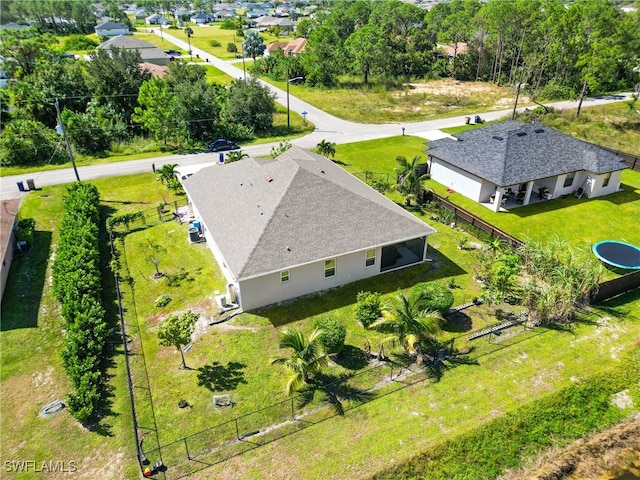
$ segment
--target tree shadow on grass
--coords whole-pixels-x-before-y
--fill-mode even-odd
[[[469,349],[469,351],[464,353],[456,352],[453,354],[441,359],[440,358],[427,362],[425,366],[430,376],[437,382],[443,377],[445,372],[459,365],[479,365],[479,362],[475,359],[468,356],[472,349]]]
[[[446,320],[441,329],[448,332],[458,333],[467,332],[472,330],[472,319],[465,313],[461,311],[451,313],[446,316]]]
[[[367,367],[369,365],[364,351],[363,350],[352,345],[344,345],[339,354],[333,359],[335,363],[349,370],[360,370]]]
[[[52,232],[35,230],[33,236],[32,247],[26,252],[15,256],[11,265],[10,272],[3,297],[0,327],[0,331],[37,327],[39,313],[51,247]]]
[[[636,288],[627,292],[596,304],[595,303],[594,307],[617,319],[625,319],[630,318],[631,309],[628,307],[634,302],[640,300],[640,288]]]
[[[235,390],[240,383],[247,384],[243,371],[247,365],[237,362],[230,362],[225,366],[216,361],[211,364],[204,366],[198,369],[198,373],[197,378],[198,382],[198,386],[203,386],[212,391],[224,391]]]
[[[375,398],[375,393],[348,384],[349,379],[352,378],[349,374],[331,375],[323,374],[318,374],[300,391],[297,397],[297,408],[302,408],[311,403],[315,398],[319,398],[322,402],[331,406],[334,414],[343,416],[345,412],[345,406],[343,402],[347,401],[359,404],[365,403]]]
[[[174,273],[167,273],[163,276],[166,278],[166,282],[167,286],[174,287],[180,287],[183,282],[194,282],[195,280],[193,273],[197,274],[201,272],[202,268],[199,268],[193,271],[187,271],[183,266],[178,272]]]

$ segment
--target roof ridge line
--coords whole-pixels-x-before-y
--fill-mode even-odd
[[[246,261],[238,273],[237,278],[241,278],[246,268],[265,235],[268,227],[285,197],[289,187],[298,174],[301,169],[300,165],[296,162],[288,159],[278,161],[289,161],[295,165],[296,170],[287,184],[286,184],[278,201],[275,205],[271,214],[267,219],[265,226],[250,252],[246,257]]]

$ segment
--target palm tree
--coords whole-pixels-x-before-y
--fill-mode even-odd
[[[253,58],[255,62],[256,57],[263,54],[266,47],[264,44],[264,41],[257,31],[253,30],[249,30],[246,35],[243,44],[243,52],[244,52]]]
[[[227,163],[231,163],[237,161],[249,156],[248,155],[240,150],[239,150],[228,152],[226,161]]]
[[[186,35],[188,40],[189,48],[189,53],[191,56],[192,52],[192,51],[190,43],[190,39],[193,34],[193,31],[191,27],[187,26],[184,30],[184,32]]]
[[[289,396],[302,388],[310,382],[312,375],[316,374],[324,367],[328,365],[329,355],[323,354],[319,342],[319,338],[322,334],[322,330],[318,329],[314,330],[308,338],[304,337],[303,333],[298,330],[291,331],[285,328],[279,343],[279,348],[291,348],[293,351],[290,356],[275,358],[270,361],[271,364],[281,364],[286,366],[290,373],[285,387],[285,391]]]
[[[336,144],[332,142],[327,141],[323,139],[317,145],[318,153],[326,157],[335,157],[336,150],[335,149]]]
[[[177,164],[164,164],[161,169],[156,170],[159,176],[158,180],[160,180],[165,186],[170,187],[176,177],[175,178]]]
[[[410,162],[403,156],[398,156],[396,160],[400,167],[395,169],[397,176],[397,184],[391,187],[405,196],[407,206],[411,206],[411,201],[416,199],[422,190],[422,182],[430,176],[427,174],[418,176],[418,166],[421,159],[421,156],[415,156]]]
[[[427,296],[425,291],[417,291],[408,296],[401,293],[395,296],[395,305],[383,307],[383,316],[371,324],[369,328],[385,333],[390,333],[389,337],[383,339],[382,343],[399,343],[410,356],[416,358],[419,364],[423,361],[423,348],[437,345],[436,335],[441,331],[442,316],[437,312],[427,311],[424,306]]]

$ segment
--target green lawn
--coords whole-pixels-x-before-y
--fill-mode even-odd
[[[347,345],[353,354],[363,347],[365,334],[375,346],[380,336],[364,330],[355,323],[352,306],[359,290],[380,291],[388,301],[398,289],[406,291],[419,281],[455,282],[460,287],[453,290],[456,306],[482,294],[473,277],[475,252],[457,250],[458,239],[468,234],[440,224],[433,225],[439,231],[429,239],[429,255],[434,262],[383,275],[284,305],[243,314],[219,326],[201,325],[193,347],[184,355],[192,370],[178,371],[179,355],[173,348],[159,346],[154,331],[165,314],[192,309],[214,320],[217,314],[213,292],[224,290],[224,280],[205,244],[188,244],[185,224],[148,222],[146,228],[138,224],[121,245],[126,272],[134,281],[122,289],[132,344],[132,358],[141,425],[148,428],[153,422],[150,405],[152,398],[159,438],[145,435],[145,448],[168,442],[283,399],[284,373],[281,367],[269,365],[269,359],[283,354],[276,345],[283,326],[298,327],[308,333],[316,316],[328,315],[342,320],[348,327]],[[199,477],[264,478],[265,474],[278,478],[364,478],[385,467],[399,463],[446,438],[472,430],[480,424],[617,363],[620,357],[640,337],[640,293],[636,292],[609,306],[619,313],[593,311],[592,319],[570,332],[539,329],[495,343],[479,340],[472,356],[479,363],[448,370],[439,382],[424,381],[348,411],[344,418],[332,418],[205,471]],[[137,478],[122,358],[114,358],[114,415],[107,417],[112,437],[81,430],[66,411],[46,421],[36,415],[44,404],[65,394],[65,381],[58,354],[61,321],[50,290],[48,267],[56,237],[63,187],[50,187],[26,196],[20,215],[37,219],[37,242],[31,253],[16,260],[2,306],[1,358],[2,405],[2,426],[2,461],[18,458],[63,458],[80,461],[85,471],[120,478]],[[640,242],[631,222],[640,217],[637,196],[640,183],[638,172],[625,172],[624,181],[636,195],[624,203],[581,199],[554,210],[525,215],[484,213],[498,217],[507,231],[535,230],[544,215],[555,230],[575,243],[583,242],[586,228]],[[424,139],[402,136],[337,147],[336,160],[353,173],[368,171],[394,175],[395,157],[423,155]],[[150,220],[158,202],[185,201],[169,193],[151,174],[96,181],[104,206],[114,214],[151,209]],[[460,337],[456,345],[464,346],[467,332],[496,322],[495,307],[485,306],[469,308],[458,322],[446,324],[443,338]],[[158,281],[151,278],[154,268],[149,259],[149,241],[165,245],[158,268],[168,275]],[[604,217],[618,220],[594,228],[580,208],[590,204]],[[210,396],[230,392],[237,406],[229,410],[213,410]],[[276,408],[249,417],[258,430],[284,413]],[[326,372],[335,376],[359,371],[353,362],[340,362]],[[166,463],[174,468],[182,446],[167,450]],[[154,300],[165,293],[173,299],[165,308],[155,308]],[[179,399],[186,399],[192,407],[182,410],[176,407]],[[149,373],[149,385],[141,374],[143,358]],[[428,213],[418,210],[414,213],[428,221]],[[195,441],[194,449],[206,449]]]
[[[211,24],[204,26],[199,26],[191,25],[193,32],[190,40],[192,46],[203,50],[223,60],[228,60],[236,58],[236,53],[227,51],[227,45],[235,42],[238,54],[242,52],[242,44],[244,38],[236,35],[236,30],[222,30],[218,24]],[[277,37],[267,32],[261,32],[260,35],[263,39],[266,46],[275,41],[284,41],[292,39],[293,37],[282,36]],[[169,34],[187,42],[187,37],[182,28],[178,30],[164,30]],[[219,46],[212,46],[211,41],[219,42]]]
[[[640,215],[640,171],[624,170],[622,174],[622,192],[594,199],[578,199],[572,196],[512,209],[508,212],[497,213],[457,193],[446,194],[447,187],[432,180],[427,181],[425,186],[501,229],[521,239],[531,239],[544,242],[558,236],[565,239],[578,246],[588,248],[599,241],[607,239],[619,240],[640,245],[640,230],[637,226]]]

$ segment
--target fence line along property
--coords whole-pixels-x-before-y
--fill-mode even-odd
[[[312,410],[295,407],[300,397],[295,397],[273,404],[183,437],[164,445],[160,445],[151,392],[151,385],[147,375],[142,343],[138,331],[134,334],[137,338],[135,343],[130,341],[130,336],[125,329],[140,330],[140,325],[127,325],[124,320],[126,311],[120,302],[120,313],[129,388],[137,453],[142,470],[148,457],[154,460],[159,459],[167,468],[162,473],[165,478],[180,478],[212,465],[242,454],[331,417],[327,412],[327,404],[316,405]],[[377,392],[369,400],[400,390],[428,378],[426,369],[411,371],[405,366],[395,365],[406,370],[411,374],[399,381],[400,371],[394,379],[394,364],[381,363],[344,380],[328,385],[342,391],[350,389],[361,392]],[[433,192],[429,192],[431,200],[451,212],[455,221],[466,223],[494,238],[499,238],[514,247],[524,245],[522,241],[508,234]],[[640,285],[640,271],[601,284],[598,292],[594,293],[593,301],[602,301]],[[154,208],[145,210],[140,222],[145,227],[177,218],[174,214],[178,207],[178,202],[174,202],[174,212]],[[498,347],[486,345],[476,352],[481,356],[492,353]],[[380,390],[382,378],[387,376],[378,369],[390,367],[389,382]],[[132,380],[135,376],[146,378],[144,389]],[[143,449],[143,442],[151,434],[153,445]],[[140,415],[145,409],[147,419],[141,422]],[[452,340],[468,336],[474,337],[474,331]],[[132,343],[137,344],[137,352],[132,352]],[[118,293],[120,293],[120,280],[116,278]],[[507,348],[508,342],[498,348]],[[135,301],[132,294],[135,318]],[[138,375],[131,372],[138,368]],[[344,395],[346,402],[350,395]],[[135,360],[131,362],[133,353]],[[373,173],[367,175],[382,175]]]

